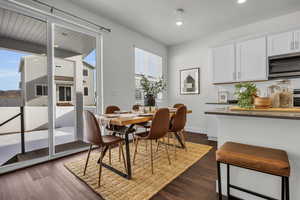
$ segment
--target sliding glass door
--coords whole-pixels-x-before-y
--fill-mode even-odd
[[[0,1],[0,113],[0,174],[9,171],[87,149],[87,145],[83,141],[83,113],[85,109],[95,113],[101,111],[101,107],[99,103],[99,94],[101,94],[101,74],[100,65],[102,36],[97,32],[87,28],[81,27],[60,19],[13,6],[3,5]]]
[[[55,99],[55,129],[54,133],[55,153],[57,154],[82,148],[88,146],[82,141],[83,137],[83,110],[86,109],[95,112],[96,110],[96,55],[96,37],[78,31],[78,28],[71,29],[68,26],[55,23],[54,28],[54,45],[54,71]]]

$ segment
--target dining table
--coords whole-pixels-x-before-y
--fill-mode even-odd
[[[132,179],[131,157],[130,156],[130,144],[129,135],[134,127],[135,125],[143,123],[150,122],[153,118],[155,111],[153,112],[146,113],[134,112],[121,112],[114,114],[109,114],[95,115],[101,127],[102,126],[113,125],[123,127],[125,127],[121,130],[123,130],[122,135],[124,135],[125,145],[126,161],[126,165],[127,173],[125,173],[105,163],[102,163],[102,166],[111,171],[127,179]],[[181,138],[176,132],[175,135],[180,145],[179,147],[184,149],[185,148],[186,148],[184,143]],[[172,108],[169,109],[170,113],[170,118],[176,113],[176,109]],[[187,114],[193,113],[192,112],[192,111],[188,109]],[[115,135],[120,132],[119,131],[117,132],[113,132],[113,135]]]

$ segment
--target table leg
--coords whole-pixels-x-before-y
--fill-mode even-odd
[[[125,144],[126,154],[127,170],[127,179],[131,179],[132,178],[131,163],[130,155],[129,140],[129,136],[128,132],[132,129],[134,125],[130,125],[130,126],[127,130],[125,134]]]
[[[183,142],[178,134],[179,133],[175,133],[174,132],[175,136],[179,142],[181,146],[181,148],[186,148]]]

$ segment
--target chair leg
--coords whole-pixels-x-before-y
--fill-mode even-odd
[[[103,150],[102,148],[100,157],[99,161],[100,159],[99,168],[99,174],[98,183],[98,187],[100,187],[101,183],[102,168],[102,163],[104,156],[104,149]]]
[[[137,151],[139,139],[136,139],[135,148],[133,158],[133,164],[135,164],[135,162]]]
[[[160,140],[157,140],[157,143],[156,152],[158,152],[160,143]]]
[[[184,130],[183,130],[181,131],[180,132],[181,138],[185,147],[185,151],[189,150],[187,148],[186,141],[184,133]]]
[[[119,148],[120,148],[123,161],[124,165],[124,168],[126,172],[127,170],[126,162],[123,149],[123,144],[121,141],[119,144]]]
[[[221,179],[221,169],[220,162],[217,162],[217,169],[218,173],[217,171],[218,175],[218,192],[219,200],[222,200],[222,194]]]
[[[175,161],[177,157],[176,153],[177,151],[176,142],[176,138],[175,134],[172,133],[173,138],[174,152],[174,157]]]
[[[85,176],[87,167],[88,165],[88,163],[91,151],[92,151],[92,146],[94,145],[91,144],[89,149],[87,157],[85,166],[83,175]]]
[[[169,164],[170,165],[171,165],[171,161],[169,155],[168,149],[168,145],[165,145],[165,149],[166,151],[167,157]]]
[[[152,144],[152,140],[150,140],[150,148],[151,162],[151,170],[152,174],[154,174],[153,165],[153,157]]]

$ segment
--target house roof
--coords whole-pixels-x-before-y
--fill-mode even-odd
[[[95,69],[95,66],[92,65],[84,61],[83,60],[83,66],[84,64],[87,68],[88,67],[92,69]]]

